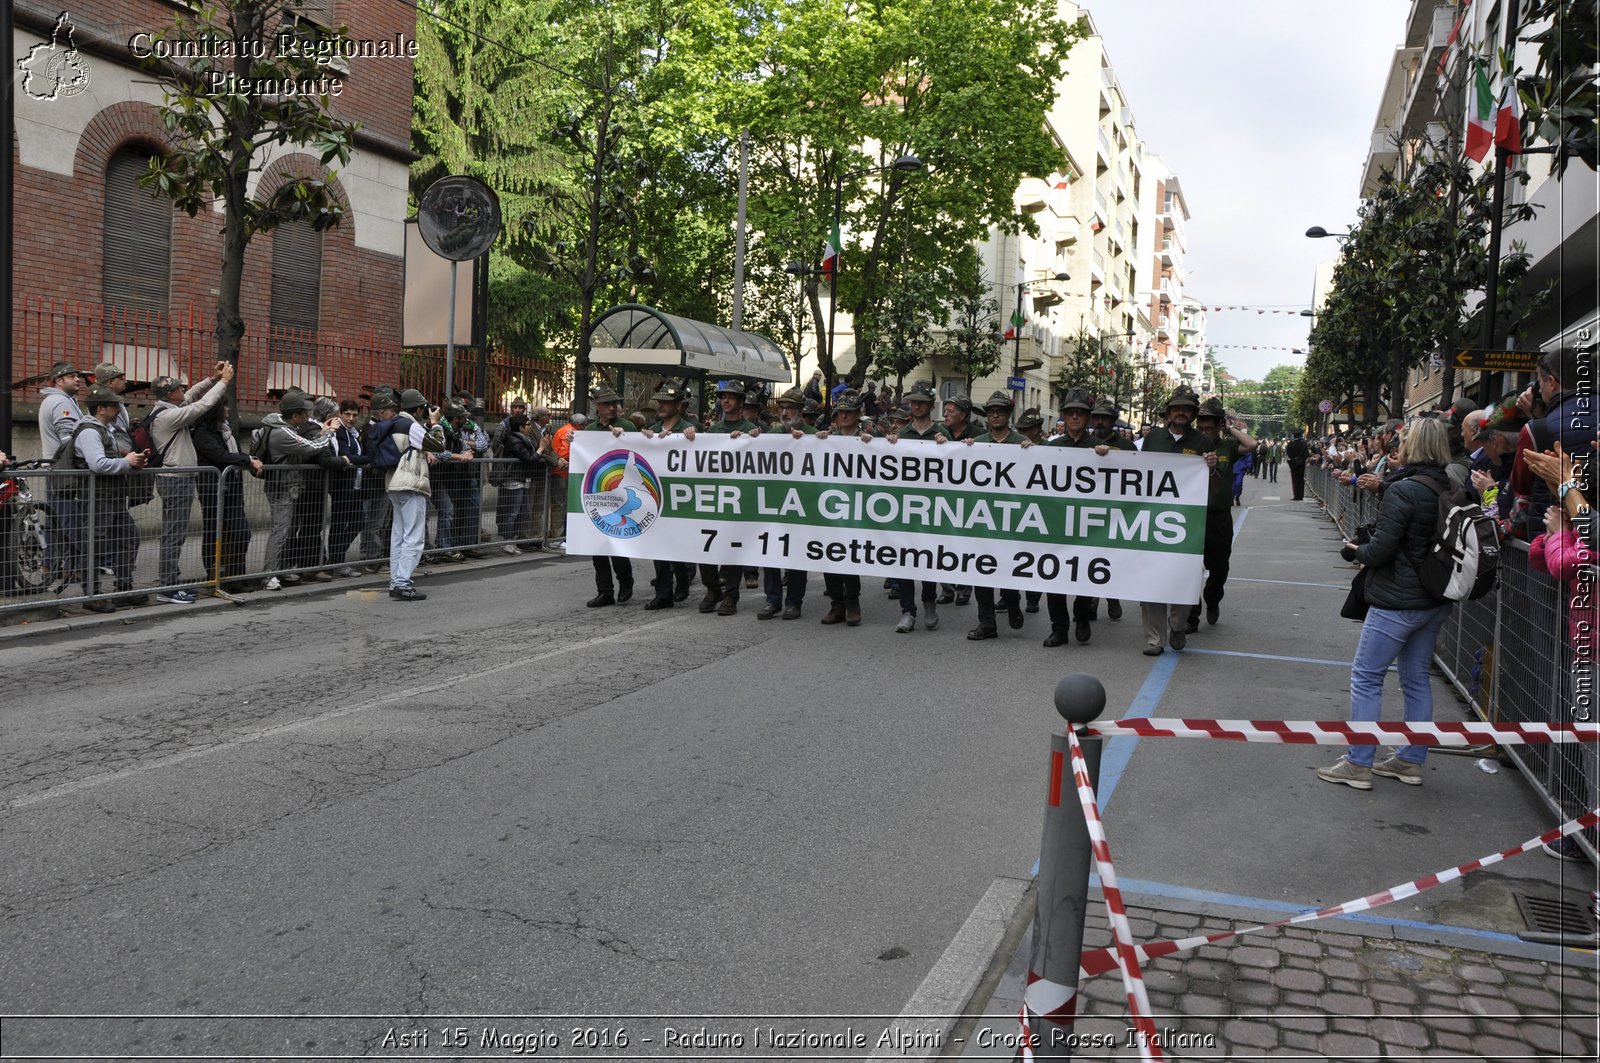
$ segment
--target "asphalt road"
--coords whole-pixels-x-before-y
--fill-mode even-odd
[[[897,1015],[997,877],[1026,878],[1038,851],[1055,681],[1074,670],[1101,677],[1110,714],[1342,719],[1356,626],[1335,617],[1347,577],[1310,508],[1263,497],[1240,530],[1224,623],[1190,639],[1191,653],[1143,658],[1135,603],[1120,623],[1099,622],[1092,644],[1044,651],[1044,613],[994,642],[966,643],[975,608],[946,608],[939,632],[892,633],[898,610],[870,580],[862,628],[822,627],[821,578],[813,577],[803,620],[756,622],[749,591],[736,618],[628,607],[584,610],[593,582],[587,559],[548,559],[429,577],[425,607],[390,602],[379,585],[256,598],[249,606],[143,612],[136,622],[0,642],[0,666],[12,679],[0,723],[0,1015]],[[1486,777],[1464,758],[1433,757],[1425,787],[1383,786],[1366,795],[1317,782],[1310,769],[1336,750],[1120,739],[1107,751],[1106,826],[1126,889],[1211,892],[1237,906],[1253,898],[1309,907],[1347,899],[1516,843],[1551,826],[1512,771]],[[5,1020],[5,1052],[376,1053],[402,1020],[336,1018],[317,1023]],[[1506,931],[1508,900],[1477,883],[1552,884],[1556,863],[1534,855],[1420,897],[1394,916]],[[1441,685],[1438,719],[1462,718]]]
[[[963,640],[975,607],[949,610],[944,630],[894,635],[897,608],[874,591],[862,628],[822,627],[819,579],[802,620],[756,622],[750,596],[737,617],[581,607],[593,585],[585,558],[432,576],[425,608],[393,603],[375,589],[292,598],[0,644],[0,668],[31,683],[12,692],[0,717],[0,1013],[408,1014],[663,1013],[898,1013],[996,876],[1025,877],[1037,849],[1051,690],[1073,655],[1040,650],[1042,613],[1024,632],[977,646]],[[12,1027],[6,1047],[78,1052],[89,1027]],[[1112,697],[1129,698],[1140,679],[1137,633],[1126,619]],[[345,1051],[373,1036],[356,1022],[321,1046]]]

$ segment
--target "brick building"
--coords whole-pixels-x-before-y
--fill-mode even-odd
[[[16,96],[13,374],[19,382],[38,376],[60,357],[86,368],[106,359],[120,364],[133,381],[167,372],[200,377],[214,358],[213,330],[221,251],[221,208],[192,217],[137,189],[136,176],[169,141],[159,118],[160,88],[139,68],[130,41],[171,26],[176,5],[162,0],[77,0],[68,11],[33,0],[15,0],[16,52],[21,68]],[[303,222],[255,236],[248,249],[241,307],[246,324],[238,387],[241,406],[263,408],[271,391],[295,385],[317,393],[351,395],[376,380],[394,379],[399,357],[413,72],[407,45],[414,40],[416,9],[390,0],[310,0],[296,7],[312,25],[346,25],[354,42],[385,42],[400,55],[338,58],[327,69],[342,82],[335,112],[360,123],[351,160],[334,178],[347,214],[338,226],[319,235]],[[315,157],[291,146],[273,146],[261,154],[249,190],[258,199],[270,197],[291,174],[320,172]],[[38,395],[34,384],[12,392],[24,404]]]

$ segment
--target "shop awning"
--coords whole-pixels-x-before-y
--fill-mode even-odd
[[[791,382],[794,374],[785,354],[773,341],[757,333],[734,330],[674,315],[641,304],[623,304],[601,313],[592,330],[590,364],[645,369],[669,376],[675,369],[713,378],[735,378],[748,381]]]

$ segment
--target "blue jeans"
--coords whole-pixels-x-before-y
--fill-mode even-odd
[[[390,541],[390,589],[399,589],[412,586],[412,577],[423,550],[425,540],[428,497],[417,492],[398,491],[387,494],[393,513]]]
[[[1396,662],[1403,696],[1405,722],[1432,722],[1433,709],[1429,667],[1440,628],[1449,614],[1450,603],[1418,610],[1387,610],[1372,606],[1363,625],[1353,663],[1350,684],[1352,722],[1375,722],[1381,719],[1383,682],[1388,667]],[[1350,763],[1369,768],[1375,760],[1376,745],[1352,745],[1347,754]],[[1404,745],[1396,750],[1401,760],[1420,765],[1426,757],[1426,746]]]

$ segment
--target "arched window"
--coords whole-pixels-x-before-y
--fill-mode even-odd
[[[278,226],[272,232],[272,272],[270,317],[273,335],[273,357],[289,361],[315,362],[315,348],[308,337],[296,335],[288,330],[315,332],[319,326],[320,287],[322,236],[308,221],[292,221]]]
[[[167,312],[170,296],[172,202],[141,189],[137,179],[148,167],[152,152],[138,148],[124,148],[114,155],[107,166],[103,216],[103,255],[102,302],[107,306],[126,310]]]

